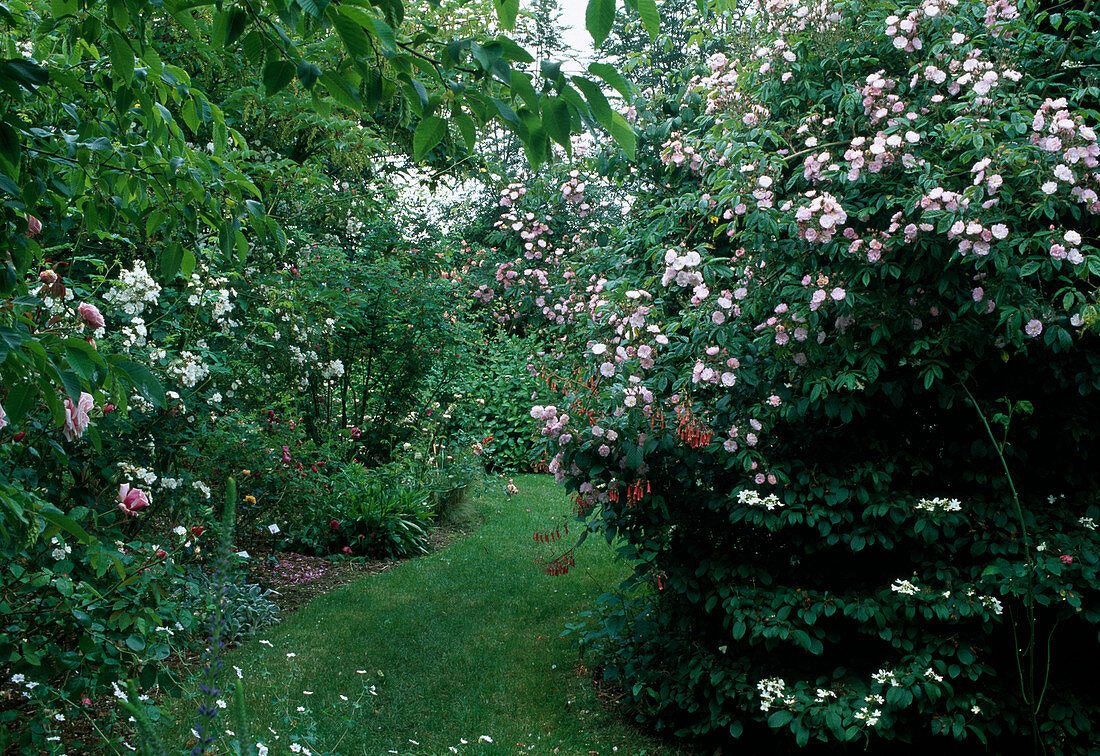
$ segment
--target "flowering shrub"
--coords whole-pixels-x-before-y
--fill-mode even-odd
[[[600,652],[642,717],[676,733],[797,743],[902,741],[930,749],[946,739],[1008,751],[1030,741],[1036,752],[1087,753],[1099,711],[1076,662],[1094,642],[1100,615],[1093,591],[1100,559],[1095,529],[1100,365],[1096,360],[1099,145],[1082,78],[1059,67],[1082,50],[1071,43],[1094,18],[1054,21],[1033,8],[935,0],[918,5],[773,3],[727,21],[736,34],[674,98],[635,102],[644,172],[633,225],[615,241],[628,259],[545,369],[560,378],[536,400],[550,470],[572,490],[577,513],[610,539],[622,539],[635,566],[632,591],[609,599],[582,638]]]

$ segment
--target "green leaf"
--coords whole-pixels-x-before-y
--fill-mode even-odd
[[[332,71],[323,73],[320,80],[332,97],[339,103],[351,108],[359,108],[361,101],[358,92],[348,81],[339,74]]]
[[[441,118],[432,116],[423,119],[418,125],[413,136],[414,160],[421,161],[425,155],[443,139],[447,132],[447,123]]]
[[[57,527],[58,529],[63,530],[77,538],[80,542],[86,544],[92,541],[91,536],[77,523],[59,511],[48,509],[42,509],[38,513],[43,519]]]
[[[90,382],[95,371],[96,366],[95,362],[87,352],[70,344],[65,347],[65,355],[69,364],[78,375],[85,380]],[[79,397],[79,390],[76,396]],[[79,341],[74,339],[69,341]]]
[[[623,116],[618,113],[613,113],[609,124],[604,124],[614,139],[626,153],[628,158],[632,161],[636,159],[636,134],[633,128],[628,124]]]
[[[234,9],[227,14],[223,14],[224,22],[224,31],[223,44],[227,47],[232,45],[243,33],[247,26],[248,18],[247,14],[242,10],[238,9]]]
[[[568,103],[559,97],[545,99],[543,103],[542,119],[545,130],[550,137],[565,148],[567,154],[571,154],[571,109]]]
[[[296,74],[299,80],[306,89],[311,89],[321,75],[321,70],[315,65],[305,60],[300,60],[297,66]]]
[[[270,97],[287,86],[294,77],[296,72],[296,64],[286,60],[273,60],[266,64],[263,73],[263,79],[266,95]]]
[[[472,150],[476,145],[477,138],[476,131],[476,125],[474,121],[470,116],[463,112],[459,111],[452,116],[461,133],[468,149]]]
[[[4,405],[9,420],[13,425],[21,422],[34,403],[37,391],[35,385],[28,383],[20,383],[11,388],[5,400]]]
[[[659,32],[660,22],[660,15],[655,0],[637,0],[637,9],[643,23],[651,39],[656,39]]]
[[[349,9],[341,7],[341,12],[336,12],[331,8],[327,14],[346,49],[353,58],[365,58],[370,56],[372,51],[368,36],[359,22],[350,18],[345,11]]]
[[[133,79],[134,65],[134,54],[129,44],[120,35],[110,34],[110,58],[114,79],[121,84],[129,85]]]
[[[502,28],[506,30],[512,30],[514,27],[519,8],[519,0],[493,0],[496,14]]]
[[[158,407],[162,409],[166,408],[164,387],[145,365],[134,362],[123,362],[117,366],[126,376],[134,387],[148,400],[152,402]]]
[[[629,100],[633,94],[631,85],[618,71],[615,67],[609,64],[596,62],[589,65],[588,71],[598,76],[615,89],[625,98]]]
[[[575,76],[570,79],[584,94],[592,114],[598,122],[610,131],[610,120],[613,112],[606,97],[600,88],[593,82],[583,77]]]
[[[83,391],[83,387],[79,378],[75,373],[68,371],[64,371],[60,373],[61,382],[65,390],[68,397],[72,399],[74,403],[79,399]]]
[[[593,38],[595,45],[600,45],[606,40],[613,26],[616,7],[616,0],[589,0],[586,11],[586,29]]]

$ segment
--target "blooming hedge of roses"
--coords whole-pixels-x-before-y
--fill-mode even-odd
[[[1100,414],[1097,297],[1100,167],[1095,91],[1079,66],[1096,56],[1085,41],[1098,17],[1080,12],[1055,17],[1030,5],[939,0],[901,6],[875,2],[800,3],[781,0],[726,19],[733,36],[689,76],[679,95],[635,102],[642,165],[634,221],[613,244],[620,263],[545,369],[559,377],[531,413],[542,422],[550,468],[572,491],[577,514],[610,539],[621,539],[636,571],[621,595],[609,596],[582,638],[599,651],[642,717],[679,734],[798,744],[896,741],[931,746],[1087,754],[1100,713],[1080,661],[1091,653],[1100,624],[1096,430]]]

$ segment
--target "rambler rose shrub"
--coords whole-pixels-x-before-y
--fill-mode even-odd
[[[447,274],[469,288],[473,314],[506,332],[521,335],[539,334],[541,338],[567,331],[588,309],[588,299],[602,287],[600,274],[591,269],[582,279],[578,272],[590,256],[588,250],[610,230],[621,226],[624,210],[621,197],[608,185],[591,182],[579,161],[576,167],[556,173],[512,182],[500,189],[495,202],[483,224],[490,227],[483,239],[463,240],[455,256],[455,269]]]
[[[962,751],[1084,753],[1096,742],[1100,707],[1084,661],[1094,655],[1100,614],[1097,604],[1100,371],[1096,277],[1100,272],[1100,149],[1093,93],[1076,62],[1096,54],[1088,39],[1098,18],[1080,11],[1058,18],[1007,3],[929,0],[922,5],[777,3],[730,22],[739,46],[711,56],[677,99],[637,103],[641,153],[656,156],[644,174],[655,178],[617,247],[647,258],[615,270],[589,321],[578,320],[574,338],[546,363],[559,391],[542,391],[532,412],[544,424],[550,470],[567,484],[588,527],[622,541],[635,566],[632,591],[609,597],[585,636],[643,718],[676,733],[767,744],[893,747],[889,741]]]

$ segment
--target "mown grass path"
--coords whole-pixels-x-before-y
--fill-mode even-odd
[[[313,750],[342,754],[459,754],[673,754],[645,736],[600,703],[588,675],[577,672],[578,654],[559,636],[569,621],[621,578],[625,570],[599,538],[591,538],[578,550],[576,567],[565,576],[546,576],[533,563],[541,547],[533,542],[532,533],[559,525],[570,504],[549,476],[517,476],[520,493],[509,500],[503,493],[488,492],[473,503],[484,521],[478,529],[443,549],[318,597],[272,628],[227,654],[225,670],[240,667],[248,687],[248,707],[253,733],[272,748],[271,753],[284,753],[296,734],[313,733]],[[186,698],[172,712],[176,720],[188,714]]]

